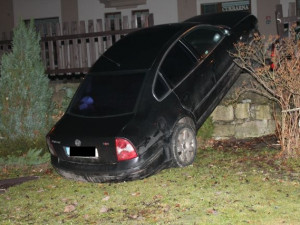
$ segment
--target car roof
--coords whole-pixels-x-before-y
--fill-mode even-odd
[[[202,15],[193,17],[183,22],[185,23],[189,23],[206,24],[216,25],[230,27],[230,28],[234,28],[236,26],[242,21],[252,15],[247,11],[233,11],[229,12],[217,13]]]
[[[189,29],[195,26],[203,25],[224,26],[232,28],[237,25],[246,18],[251,15],[249,12],[243,11],[238,11],[234,12],[229,12],[214,14],[204,15],[193,17],[181,23],[166,24],[149,27],[131,33],[122,38],[107,50],[95,63],[90,70],[91,73],[95,73],[112,71],[135,70],[141,70],[150,68],[153,64],[155,60],[159,55],[166,48],[178,37]]]
[[[104,53],[96,62],[91,69],[90,72],[98,72],[111,71],[130,70],[147,69],[151,67],[153,63],[156,58],[166,45],[169,42],[180,35],[188,29],[195,25],[192,24],[177,23],[175,24],[169,24],[159,25],[142,29],[131,33],[127,35],[117,42]]]

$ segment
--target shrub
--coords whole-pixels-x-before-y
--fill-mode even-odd
[[[201,137],[201,139],[206,140],[207,140],[212,137],[214,129],[213,121],[211,117],[209,117],[200,128],[197,133],[197,137]]]
[[[299,80],[300,72],[300,40],[297,39],[295,31],[292,28],[290,37],[284,38],[272,37],[272,36],[267,39],[263,36],[255,35],[252,43],[238,43],[236,46],[236,53],[232,54],[235,58],[236,63],[254,77],[256,82],[252,82],[251,87],[247,88],[248,91],[259,93],[277,102],[281,109],[281,115],[275,117],[277,121],[277,133],[281,146],[281,151],[280,156],[285,157],[300,157],[300,78]],[[282,121],[278,121],[279,117]]]
[[[52,104],[51,102],[52,92],[49,86],[49,80],[44,73],[45,69],[41,60],[40,53],[40,37],[35,31],[32,20],[28,28],[21,20],[19,24],[15,29],[12,44],[12,52],[3,55],[1,62],[0,75],[0,136],[14,140],[21,138],[35,139],[45,135],[49,127],[51,119],[51,115],[47,115],[52,111]]]
[[[40,135],[40,136],[33,139],[24,137],[20,137],[13,139],[8,138],[6,139],[0,139],[0,158],[6,157],[9,155],[13,155],[17,157],[25,154],[31,149],[42,149],[44,154],[45,153],[47,152],[47,148],[45,138],[44,136]]]
[[[49,162],[49,153],[42,154],[43,150],[44,149],[30,149],[27,153],[21,156],[9,155],[6,157],[0,158],[0,166],[3,165],[15,165],[19,166],[28,165],[35,165],[42,164],[48,162]]]

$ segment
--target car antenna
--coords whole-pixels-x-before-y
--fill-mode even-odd
[[[117,62],[106,56],[107,55],[102,54],[101,56],[102,56],[108,60],[109,61],[116,65],[118,67],[122,66]]]

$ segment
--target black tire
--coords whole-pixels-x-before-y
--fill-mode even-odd
[[[196,133],[192,126],[189,125],[184,123],[180,123],[176,125],[171,138],[170,145],[171,155],[173,163],[173,166],[178,167],[184,167],[192,164],[195,158],[197,149]]]

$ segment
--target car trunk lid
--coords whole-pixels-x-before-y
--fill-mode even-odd
[[[83,162],[107,164],[116,163],[117,161],[115,141],[115,138],[121,135],[122,131],[131,120],[133,118],[133,114],[104,118],[88,118],[66,114],[56,126],[51,136],[52,143],[57,151],[58,156],[64,160],[79,162]]]

